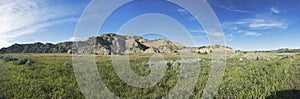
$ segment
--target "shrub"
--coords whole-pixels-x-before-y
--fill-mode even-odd
[[[150,63],[146,62],[142,64],[145,66],[149,66],[149,64]]]
[[[26,61],[25,65],[30,66],[32,66],[33,62],[30,58],[29,60]]]
[[[70,62],[66,61],[65,63],[64,61],[64,66],[66,66],[70,68],[72,68],[72,64]]]
[[[31,59],[27,58],[23,58],[21,59],[20,59],[16,61],[15,62],[16,65],[23,65],[27,63],[29,61],[31,61]]]
[[[172,64],[171,62],[167,62],[168,69],[169,68],[173,65]]]
[[[4,59],[5,62],[15,61],[19,59],[9,56],[5,56]]]
[[[207,48],[205,47],[207,46],[203,46],[199,47],[199,49]]]

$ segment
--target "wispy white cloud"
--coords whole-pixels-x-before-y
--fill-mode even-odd
[[[271,13],[278,14],[280,13],[280,10],[278,8],[272,7],[269,9],[271,12]]]
[[[263,34],[255,32],[254,31],[244,30],[238,30],[234,33],[242,34],[248,36],[260,36]],[[227,36],[229,38],[233,38],[234,36],[234,34],[231,34]]]
[[[223,33],[212,31],[205,31],[201,29],[197,29],[197,30],[192,29],[190,30],[189,31],[189,32],[198,33],[202,33],[208,35],[220,37],[223,36]]]
[[[229,30],[239,30],[239,28],[243,27],[248,29],[255,30],[264,30],[273,28],[274,29],[287,29],[289,25],[288,23],[282,20],[275,20],[264,18],[244,18],[246,19],[237,20],[239,21],[230,22],[226,22],[222,23],[223,28]]]
[[[45,0],[1,0],[0,5],[0,37],[1,41],[0,44],[0,48],[8,46],[13,43],[11,41],[12,39],[31,34],[46,28],[53,25],[62,23],[67,22],[73,22],[77,20],[76,18],[66,17],[72,15],[76,12],[72,10],[61,4],[52,4]]]
[[[245,33],[245,35],[252,36],[261,36],[261,34],[255,32],[251,32],[249,31]]]
[[[187,20],[190,21],[196,21],[197,19],[193,16],[186,10],[184,9],[179,8],[175,10],[181,15],[184,16],[186,15],[187,16]]]
[[[263,31],[269,30],[271,29],[275,29],[284,30],[288,28],[289,24],[290,23],[288,23],[282,19],[275,19],[263,17],[256,17],[254,18],[246,18],[235,21],[227,22],[222,23],[222,26],[224,30],[229,31],[233,33],[243,34],[247,36],[259,36],[263,35]]]
[[[190,30],[189,31],[189,32],[198,33],[204,33],[206,32],[201,29],[196,29],[198,30],[192,29]]]
[[[206,34],[209,35],[217,37],[222,37],[223,35],[223,33],[211,31],[205,31]]]
[[[226,7],[222,6],[218,6],[220,7],[230,11],[244,13],[256,13],[254,12],[249,11],[245,10],[242,10],[231,8]]]
[[[81,39],[82,38],[75,37],[71,37],[66,41],[80,41]]]
[[[283,23],[277,22],[273,22],[269,23],[253,23],[249,24],[249,26],[250,28],[263,29],[275,28],[286,29],[287,27],[287,25]]]
[[[180,8],[176,10],[178,12],[182,15],[186,15],[190,13],[186,11],[187,10],[181,9]]]
[[[234,34],[230,34],[225,36],[227,41],[229,42],[235,39],[235,38]]]
[[[62,19],[53,21],[40,23],[36,24],[28,25],[30,26],[25,26],[25,27],[10,31],[6,37],[9,38],[11,38],[20,37],[24,35],[28,35],[34,33],[43,29],[50,26],[57,24],[59,24],[67,22],[75,22],[78,20],[75,18],[68,18],[66,19]]]
[[[254,12],[253,12],[246,10],[237,9],[233,7],[227,7],[223,5],[214,3],[213,1],[210,1],[212,4],[220,8],[230,11],[242,13],[256,13]]]

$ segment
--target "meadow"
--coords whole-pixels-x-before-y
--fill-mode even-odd
[[[227,64],[223,80],[217,94],[216,94],[214,98],[233,99],[237,98],[238,99],[270,98],[271,99],[276,98],[293,99],[300,97],[299,89],[300,91],[300,54],[294,52],[295,56],[286,58],[259,59],[258,57],[248,58],[252,55],[256,55],[257,53],[240,53],[240,54],[227,55],[226,65]],[[11,56],[19,59],[28,58],[32,59],[32,64],[16,64],[16,62],[0,59],[0,98],[85,98],[78,85],[75,76],[72,65],[72,56],[68,54],[0,54],[1,56],[6,57]],[[178,69],[174,68],[168,68],[165,75],[156,86],[148,88],[139,88],[130,86],[121,80],[114,71],[110,57],[111,56],[96,56],[98,71],[106,86],[117,96],[121,98],[160,98],[168,94],[169,91],[176,85],[178,77]],[[190,99],[200,98],[209,76],[210,70],[210,54],[206,55],[198,55],[203,61],[200,62],[200,74]],[[131,55],[130,57],[131,67],[135,73],[141,76],[145,76],[149,74],[149,67],[145,64],[149,59],[151,57],[138,55]],[[165,59],[170,61],[180,59],[179,55],[164,55]],[[259,53],[260,54],[266,56],[274,56],[279,53]]]

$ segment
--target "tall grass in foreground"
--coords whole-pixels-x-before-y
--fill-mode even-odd
[[[72,68],[73,67],[68,65],[73,62],[70,55],[62,54],[6,54],[3,56],[11,56],[19,58],[30,58],[35,61],[32,66],[20,65],[16,65],[12,62],[5,62],[0,59],[0,97],[3,98],[84,98],[84,96],[79,88]],[[273,98],[283,97],[288,98],[293,98],[297,97],[290,94],[280,94],[276,92],[280,91],[295,90],[300,90],[299,68],[300,64],[300,56],[297,54],[295,58],[279,59],[273,59],[269,61],[261,60],[245,60],[241,61],[238,56],[227,59],[227,64],[226,71],[224,75],[223,81],[215,98],[237,98],[241,99],[258,98],[267,98],[270,96]],[[115,73],[109,56],[100,56],[96,57],[99,74],[108,88],[116,95],[121,98],[160,98],[168,94],[169,91],[174,87],[177,82],[178,76],[178,69],[174,68],[169,68],[161,81],[155,86],[148,88],[139,88],[130,86],[123,82]],[[200,57],[207,61],[201,61],[200,75],[196,86],[193,91],[193,93],[190,98],[197,98],[201,97],[204,88],[209,75],[210,67],[209,55],[201,55]],[[148,61],[149,57],[133,55],[130,60],[132,69],[139,75],[144,76],[149,74],[150,67],[144,64]],[[175,60],[180,59],[178,55],[166,55],[166,60]]]

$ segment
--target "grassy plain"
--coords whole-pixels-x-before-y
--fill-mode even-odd
[[[72,63],[72,56],[68,54],[2,54],[2,56],[11,56],[19,58],[30,58],[34,60],[33,66],[20,65],[16,65],[12,62],[5,62],[0,59],[0,98],[84,98],[84,97],[77,83],[72,66],[68,65]],[[266,60],[257,60],[245,59],[241,60],[239,54],[233,55],[228,55],[226,70],[223,79],[223,81],[215,98],[237,98],[241,99],[264,98],[299,98],[300,82],[300,54],[296,53],[295,57],[291,58]],[[96,57],[99,74],[108,88],[116,95],[121,98],[159,98],[165,96],[174,87],[177,82],[178,77],[178,69],[168,69],[165,75],[157,85],[149,88],[139,88],[128,85],[120,79],[114,71],[110,57],[111,56],[98,56]],[[204,88],[210,72],[210,55],[199,55],[200,58],[206,60],[199,63],[201,64],[199,79],[190,98],[197,98],[201,97],[202,91]],[[131,55],[130,57],[131,67],[137,75],[145,76],[149,74],[150,67],[143,64],[149,60],[149,56]],[[180,59],[180,55],[163,55],[168,60],[176,60]],[[271,56],[278,53],[258,53],[261,54]],[[258,54],[256,53],[246,53],[249,54]]]

